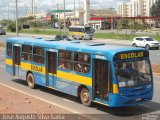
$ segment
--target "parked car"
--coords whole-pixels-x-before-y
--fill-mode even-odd
[[[156,40],[150,37],[136,37],[133,39],[132,46],[137,47],[143,47],[147,49],[153,48],[158,49],[159,49],[160,45],[159,41]]]
[[[1,29],[0,30],[0,35],[6,35],[6,34],[5,30]]]
[[[56,35],[55,38],[55,40],[63,40],[68,41],[72,41],[72,39],[65,35]]]

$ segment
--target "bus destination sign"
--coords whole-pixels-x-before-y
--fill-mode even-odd
[[[149,57],[149,55],[148,51],[131,51],[133,52],[128,52],[118,53],[115,55],[114,60],[121,60],[134,59],[140,58]]]

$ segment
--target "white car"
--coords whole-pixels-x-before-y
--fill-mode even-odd
[[[136,37],[133,39],[132,46],[135,47],[143,47],[147,49],[153,48],[158,49],[159,49],[160,45],[159,41],[153,39],[149,37]]]

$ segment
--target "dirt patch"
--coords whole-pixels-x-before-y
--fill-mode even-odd
[[[8,88],[2,85],[0,85],[0,114],[10,114],[8,113],[17,114],[49,114],[70,114],[72,113],[68,111],[58,107],[42,101],[32,97],[18,92],[14,90]]]
[[[4,48],[5,47],[5,43],[4,42],[0,42],[0,47]]]
[[[160,65],[154,64],[152,64],[152,69],[153,73],[155,73],[160,74]]]

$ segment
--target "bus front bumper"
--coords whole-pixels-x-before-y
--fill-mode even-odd
[[[126,93],[111,94],[109,97],[109,106],[112,107],[118,107],[127,106],[131,106],[142,103],[152,100],[153,94],[153,88],[149,88],[151,89],[145,89],[139,92],[133,93],[130,92]],[[132,91],[134,90],[129,90]]]

